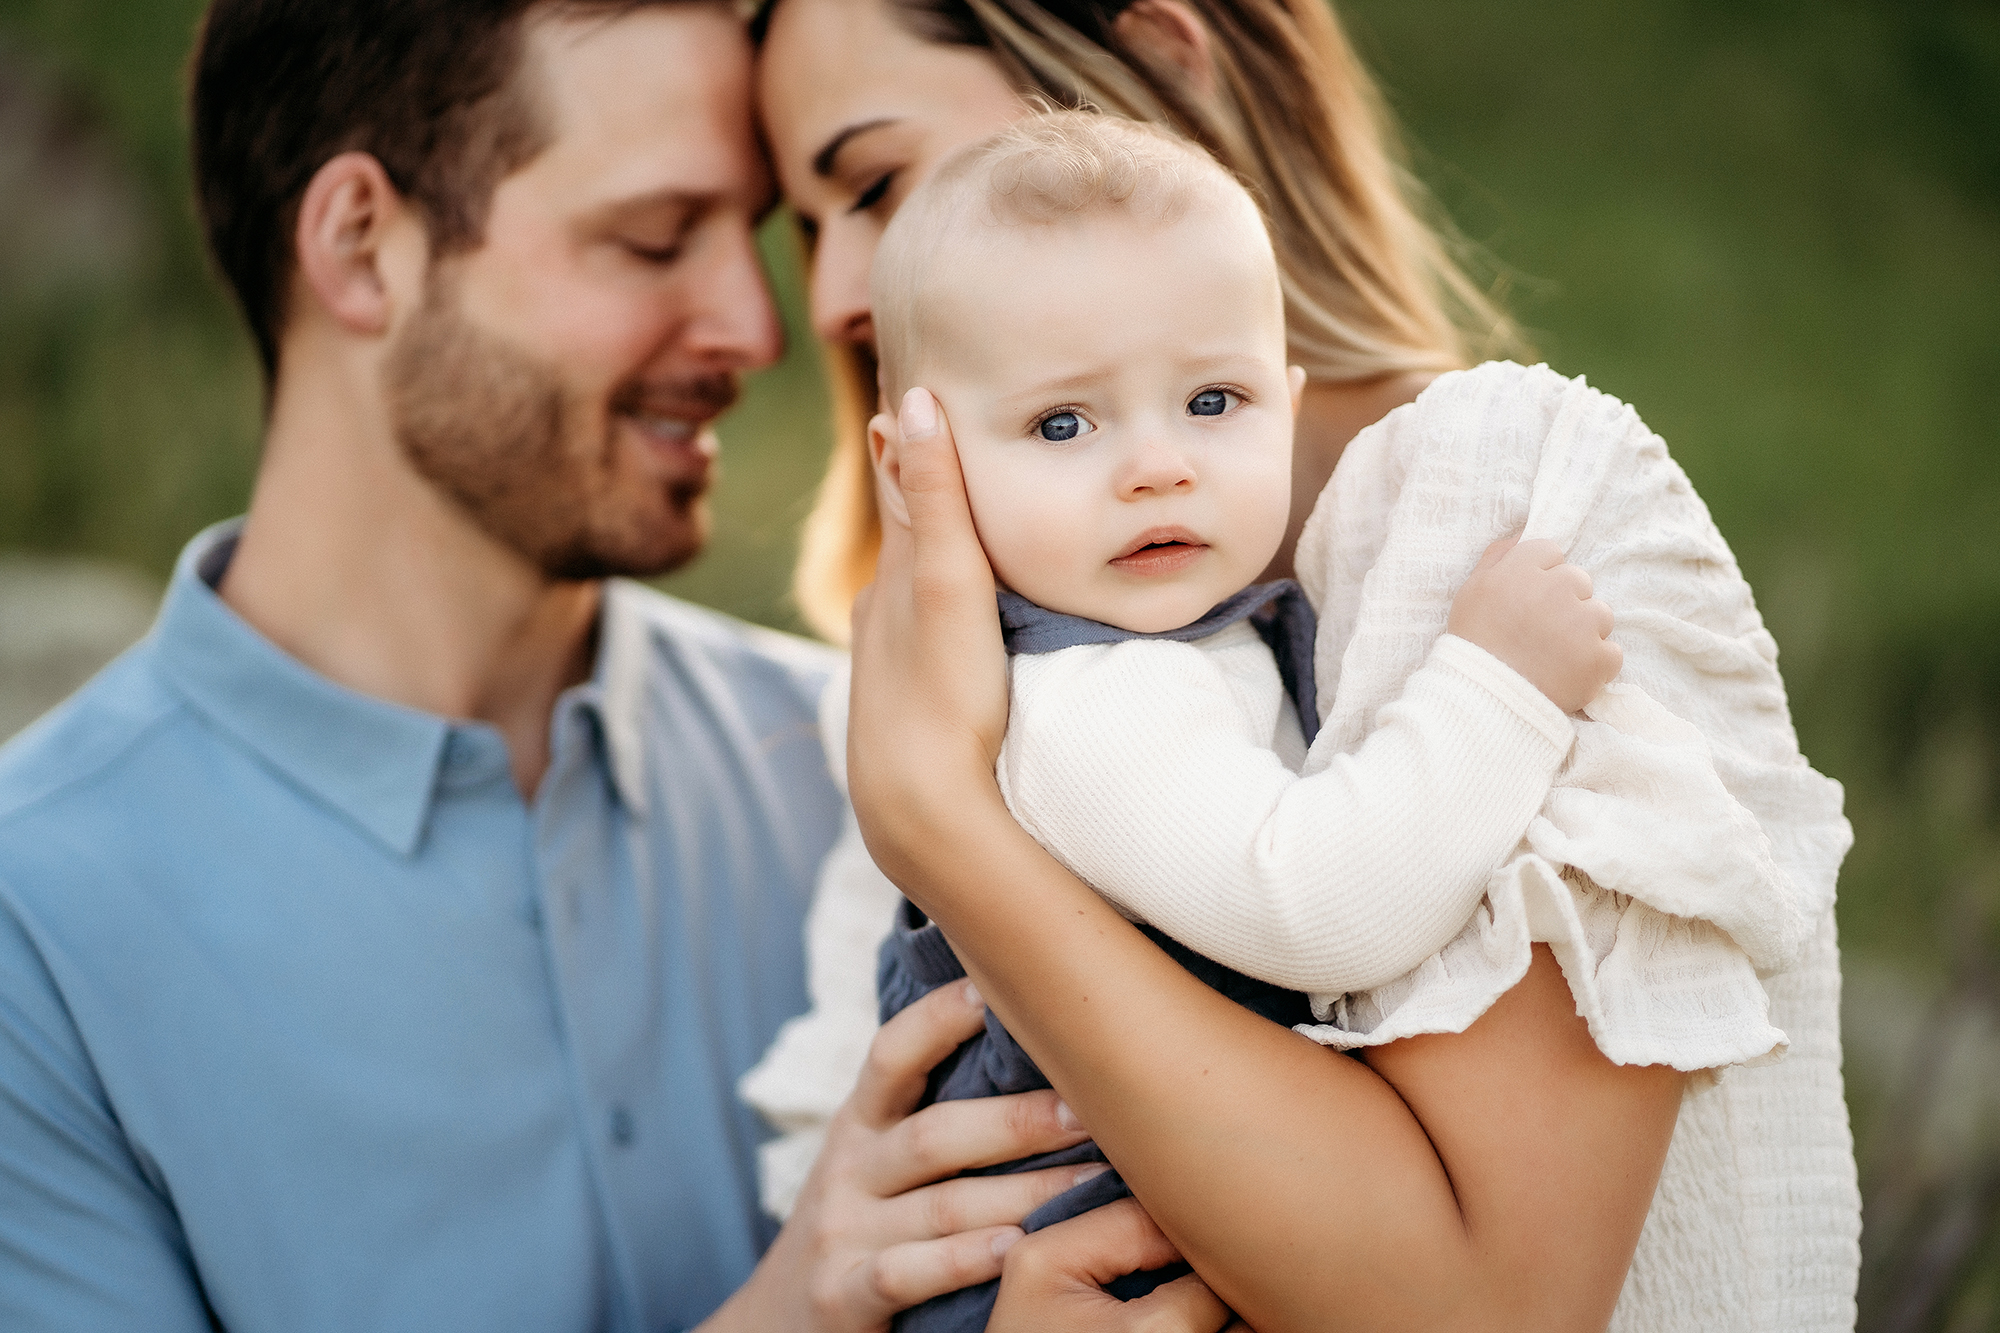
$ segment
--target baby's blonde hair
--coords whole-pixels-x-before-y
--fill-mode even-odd
[[[1048,228],[1111,210],[1155,226],[1171,225],[1203,202],[1243,212],[1269,255],[1270,247],[1257,209],[1247,192],[1200,147],[1149,124],[1082,111],[1052,111],[1027,117],[954,155],[900,207],[883,234],[871,275],[871,302],[883,393],[892,406],[910,384],[923,332],[924,305],[955,245],[976,228]],[[1278,291],[1275,262],[1272,258],[1272,292]]]

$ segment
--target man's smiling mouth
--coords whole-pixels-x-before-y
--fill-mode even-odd
[[[691,444],[708,422],[701,420],[632,412],[625,415],[639,430],[653,440],[670,444]]]

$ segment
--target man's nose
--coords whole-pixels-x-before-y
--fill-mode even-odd
[[[811,322],[816,333],[827,342],[873,344],[869,282],[874,249],[851,225],[842,226],[840,219],[828,219],[813,253],[809,291]]]
[[[772,365],[784,352],[783,328],[757,251],[754,234],[747,226],[732,231],[716,248],[710,269],[703,274],[686,335],[687,350],[719,369],[752,370]]]
[[[1190,490],[1196,485],[1197,474],[1188,456],[1160,435],[1149,432],[1134,441],[1122,459],[1117,488],[1122,498],[1133,499]]]

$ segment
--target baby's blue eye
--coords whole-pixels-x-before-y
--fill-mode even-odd
[[[1066,442],[1085,432],[1087,428],[1078,415],[1072,412],[1060,412],[1043,419],[1038,426],[1039,437],[1052,442]]]
[[[1225,391],[1213,389],[1196,394],[1188,403],[1188,409],[1191,415],[1202,416],[1214,416],[1223,414],[1227,408],[1229,395]]]

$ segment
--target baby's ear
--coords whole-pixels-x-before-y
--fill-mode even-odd
[[[1307,380],[1306,373],[1302,367],[1294,365],[1287,368],[1287,376],[1292,410],[1295,417],[1301,408],[1303,391]]]
[[[868,426],[869,446],[878,493],[878,502],[884,513],[905,527],[909,527],[909,515],[900,482],[899,436],[895,419],[888,414],[879,412],[871,418]]]

